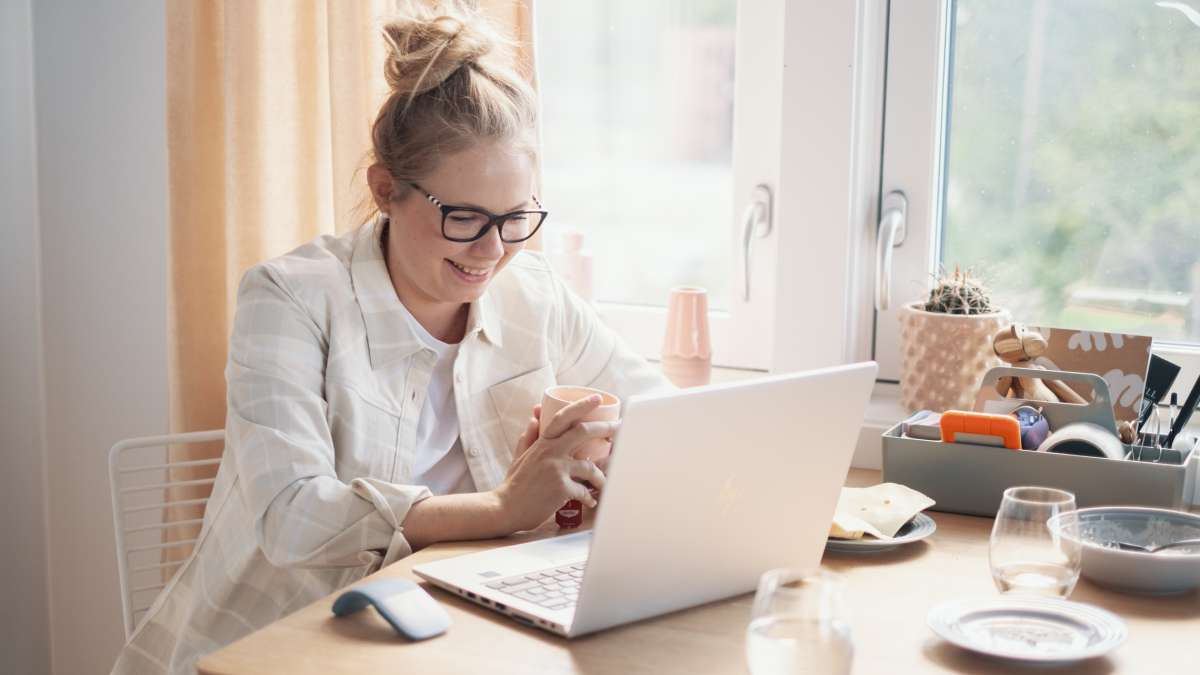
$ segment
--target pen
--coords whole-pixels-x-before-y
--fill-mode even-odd
[[[1177,365],[1156,355],[1151,355],[1147,369],[1141,409],[1137,419],[1136,430],[1142,433],[1143,426],[1147,423],[1153,409],[1164,397],[1171,388],[1181,368]]]
[[[1200,377],[1198,377],[1190,391],[1186,399],[1183,407],[1178,416],[1173,422],[1165,445],[1170,448],[1177,435],[1180,433],[1187,424],[1200,398]]]

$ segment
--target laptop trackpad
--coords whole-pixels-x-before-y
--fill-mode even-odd
[[[464,556],[463,561],[470,560],[473,571],[486,578],[504,576],[542,570],[579,562],[587,558],[592,537],[591,531],[534,541],[479,553],[474,556]]]
[[[538,571],[579,562],[587,558],[592,538],[589,531],[498,548],[471,554],[461,555],[418,565],[413,569],[418,574],[460,585],[482,584],[490,580]]]

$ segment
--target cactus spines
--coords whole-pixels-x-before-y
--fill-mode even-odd
[[[989,292],[982,282],[968,270],[963,271],[957,265],[952,274],[947,274],[944,269],[936,280],[928,299],[924,304],[923,309],[929,312],[947,314],[970,315],[986,314],[993,311]]]

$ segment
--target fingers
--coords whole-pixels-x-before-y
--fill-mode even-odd
[[[513,462],[517,461],[538,439],[538,426],[536,420],[531,418],[527,426],[518,439],[515,452],[513,454]]]
[[[526,428],[522,431],[517,443],[518,455],[530,446],[535,438],[536,430],[532,424],[527,424]]]
[[[527,439],[528,442],[526,448],[539,438],[539,423],[537,417],[531,417],[528,422],[525,430],[522,435],[522,438]]]
[[[529,419],[527,426],[518,439],[516,446],[513,452],[507,475],[511,475],[518,470],[518,469],[530,455],[529,451],[534,444],[538,441],[538,423],[536,417]]]
[[[595,394],[586,398],[575,401],[562,408],[551,420],[547,426],[544,436],[550,439],[556,438],[564,433],[573,425],[598,407],[603,399]]]
[[[578,423],[552,442],[552,447],[548,449],[549,453],[561,456],[568,454],[587,441],[594,439],[609,439],[615,434],[620,425],[620,421],[590,421]]]
[[[574,479],[591,483],[592,487],[599,489],[603,489],[606,478],[594,462],[586,460],[572,460],[568,466],[568,473]]]
[[[595,508],[598,504],[597,500],[593,498],[589,490],[581,483],[571,480],[567,481],[566,489],[569,499],[574,499],[579,501],[590,508]]]
[[[534,405],[533,411],[525,432],[529,437],[529,444],[531,445],[540,437],[540,426],[541,404]]]

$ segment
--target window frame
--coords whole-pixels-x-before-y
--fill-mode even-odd
[[[953,33],[950,29],[956,0],[939,0],[935,2],[891,3],[887,25],[887,50],[884,127],[880,189],[881,196],[895,190],[903,190],[908,200],[907,231],[904,244],[894,250],[893,279],[929,278],[940,258],[940,228],[944,207],[942,189],[947,153],[945,121],[953,62]],[[899,381],[899,322],[896,313],[899,304],[894,301],[888,311],[875,311],[874,356],[880,367],[880,382],[895,383]],[[1173,388],[1184,397],[1200,371],[1200,344],[1155,339],[1153,353],[1179,364],[1183,369]],[[916,292],[893,285],[891,295],[896,298],[920,297],[929,285]],[[904,101],[904,105],[886,106],[888,100]]]
[[[870,270],[878,192],[887,3],[883,0],[825,3],[797,3],[784,0],[739,0],[735,56],[734,155],[734,205],[727,242],[740,257],[739,226],[755,186],[765,182],[774,194],[772,233],[754,242],[751,276],[752,302],[710,312],[714,366],[781,372],[870,359],[873,339]],[[666,307],[595,302],[598,313],[640,353],[655,360],[661,353]],[[733,276],[741,273],[740,265],[734,265]]]
[[[769,23],[780,1],[754,2],[738,0],[736,18],[732,172],[733,210],[721,216],[728,225],[725,240],[737,259],[739,251],[736,228],[738,217],[748,206],[751,191],[757,183],[777,184],[777,176],[768,153],[754,151],[759,147],[770,147],[777,144],[777,122],[771,119],[771,111],[778,107],[776,87],[748,87],[751,81],[747,74],[772,67],[767,61],[771,49],[748,49],[745,36]],[[770,367],[770,330],[762,331],[753,328],[770,325],[774,299],[774,285],[771,280],[774,253],[772,241],[754,241],[754,261],[750,271],[751,302],[744,302],[735,293],[732,306],[708,311],[714,366],[765,371]],[[597,300],[592,303],[600,316],[640,354],[651,359],[661,358],[667,315],[667,297],[663,297],[660,304],[653,305]],[[742,268],[736,263],[730,271],[729,288],[737,288]],[[539,50],[538,60],[548,55]],[[535,31],[539,25],[535,14]]]
[[[753,147],[735,135],[735,214],[746,206],[751,187],[765,175],[775,192],[775,218],[773,234],[758,243],[752,285],[774,293],[769,308],[748,327],[755,331],[751,369],[785,372],[875,358],[881,365],[880,377],[862,428],[853,464],[858,467],[880,468],[880,434],[904,417],[897,385],[899,373],[898,320],[894,313],[875,311],[877,223],[884,194],[902,188],[908,198],[907,238],[903,248],[912,255],[895,259],[894,277],[901,278],[904,264],[926,276],[940,256],[936,226],[940,221],[942,172],[945,166],[943,127],[952,42],[948,27],[954,0],[913,3],[868,0],[840,3],[787,3],[783,0],[740,1],[738,10],[737,82],[750,81],[742,74],[756,58],[754,87],[763,93],[761,125],[768,130]],[[597,302],[597,309],[638,351],[655,360],[660,354],[665,308]],[[1200,371],[1200,344],[1156,343],[1155,352],[1184,366],[1175,387],[1185,393]],[[714,365],[746,369],[748,362],[721,350],[735,335],[720,332],[723,322],[736,323],[731,313],[713,311]],[[760,178],[740,180],[737,161],[758,162]],[[925,289],[893,289],[893,298],[919,297]],[[736,245],[735,228],[730,227],[730,246]],[[735,120],[742,106],[735,97]],[[743,35],[755,37],[750,47]]]

